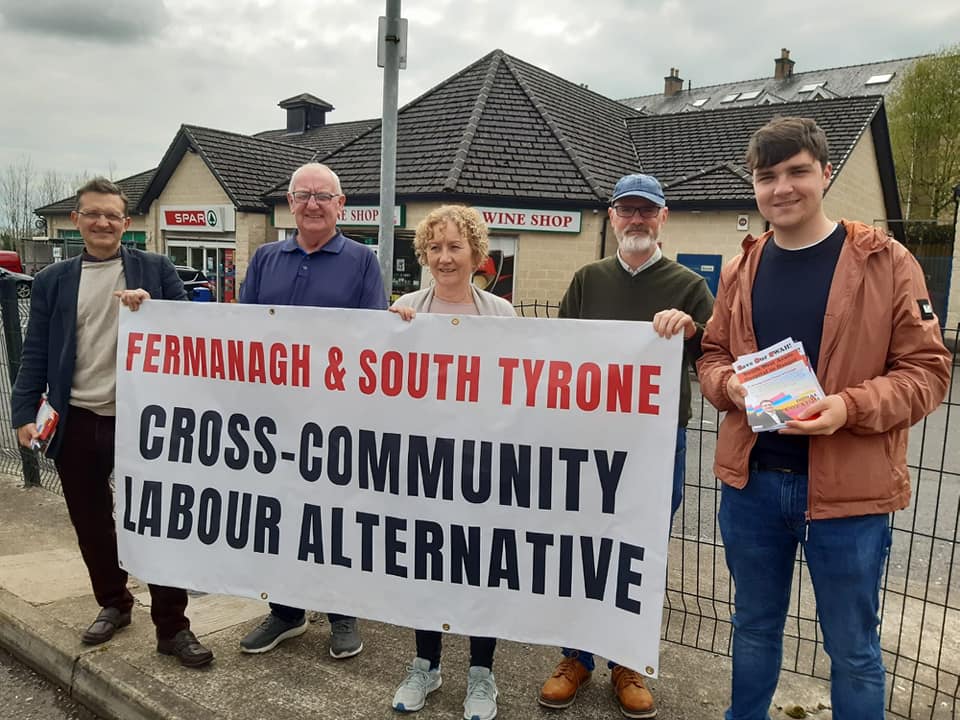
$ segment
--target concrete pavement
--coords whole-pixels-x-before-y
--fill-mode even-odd
[[[182,668],[174,659],[156,654],[146,585],[131,578],[131,588],[137,598],[133,623],[107,644],[93,648],[80,644],[79,636],[98,612],[62,498],[42,489],[22,489],[19,479],[0,474],[0,645],[68,690],[72,697],[105,718],[185,720],[302,720],[320,718],[371,718],[396,720],[401,717],[390,708],[391,697],[414,653],[413,634],[408,629],[367,621],[362,622],[365,650],[357,657],[342,661],[332,660],[327,651],[329,628],[319,612],[307,633],[262,656],[240,654],[237,643],[266,611],[265,603],[223,596],[193,596],[188,611],[195,633],[217,654],[213,665],[200,671]],[[543,709],[535,702],[539,686],[550,673],[560,654],[553,648],[500,641],[494,667],[499,689],[499,719],[581,720],[622,717],[612,695],[608,671],[602,665],[572,707],[560,712]],[[720,719],[728,700],[730,659],[669,643],[662,644],[661,677],[650,683],[660,706],[659,718],[683,720]],[[468,659],[466,638],[445,637],[443,688],[431,695],[426,708],[412,717],[425,720],[461,717]],[[819,720],[830,720],[828,687],[822,681],[784,672],[775,702],[774,720],[796,717],[798,707]]]

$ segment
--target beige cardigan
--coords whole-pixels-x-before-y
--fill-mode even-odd
[[[484,316],[516,317],[516,313],[512,305],[507,301],[491,293],[480,290],[471,285],[473,301],[479,315]],[[424,312],[428,313],[434,297],[435,285],[402,296],[393,303],[393,307],[409,307],[419,313]]]

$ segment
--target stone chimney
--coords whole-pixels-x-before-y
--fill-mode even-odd
[[[790,51],[786,48],[782,48],[780,57],[775,59],[775,70],[774,79],[779,80],[783,80],[792,77],[795,61],[790,59]]]
[[[286,130],[287,134],[301,134],[311,129],[325,125],[325,114],[335,109],[331,104],[310,94],[305,93],[279,102],[278,106],[285,110],[287,115]]]
[[[670,74],[664,77],[665,84],[664,87],[664,93],[665,97],[672,97],[679,93],[683,90],[683,80],[679,77],[679,68],[670,68]]]

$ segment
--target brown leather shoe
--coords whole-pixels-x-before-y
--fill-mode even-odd
[[[131,611],[124,612],[114,607],[106,607],[101,610],[95,620],[82,635],[81,639],[84,644],[95,645],[108,641],[113,637],[116,631],[129,625],[131,621]]]
[[[611,672],[611,679],[616,697],[623,715],[628,718],[653,718],[658,715],[653,696],[646,686],[643,677],[637,672],[622,666],[615,666]]]
[[[157,650],[160,654],[176,656],[182,665],[193,668],[209,664],[214,658],[212,651],[203,646],[190,630],[185,629],[180,631],[172,639],[158,639]]]
[[[565,708],[573,703],[580,688],[590,682],[591,672],[575,657],[564,657],[556,667],[554,673],[544,684],[539,694],[538,701],[541,705],[551,708]]]

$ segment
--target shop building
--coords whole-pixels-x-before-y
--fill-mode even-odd
[[[825,199],[830,215],[879,223],[900,217],[882,98],[848,98],[650,116],[497,50],[482,58],[399,109],[395,225],[394,293],[406,292],[429,280],[416,264],[411,243],[415,226],[430,210],[444,203],[466,203],[480,208],[490,228],[492,260],[477,272],[476,282],[518,303],[535,300],[558,302],[577,267],[613,252],[616,245],[605,211],[615,181],[624,174],[641,171],[657,175],[664,185],[671,215],[662,238],[664,251],[709,275],[737,252],[744,234],[763,231],[743,159],[749,135],[775,115],[791,113],[813,117],[826,129],[834,160],[834,177]],[[216,282],[220,301],[234,299],[251,255],[259,245],[285,237],[295,227],[284,197],[292,170],[309,161],[325,162],[338,173],[347,199],[340,225],[346,236],[376,246],[379,219],[380,121],[329,122],[332,104],[305,93],[280,102],[286,127],[251,136],[186,125],[180,129],[155,171],[142,174],[135,224],[148,248],[205,271]],[[37,210],[59,229],[58,204]]]

